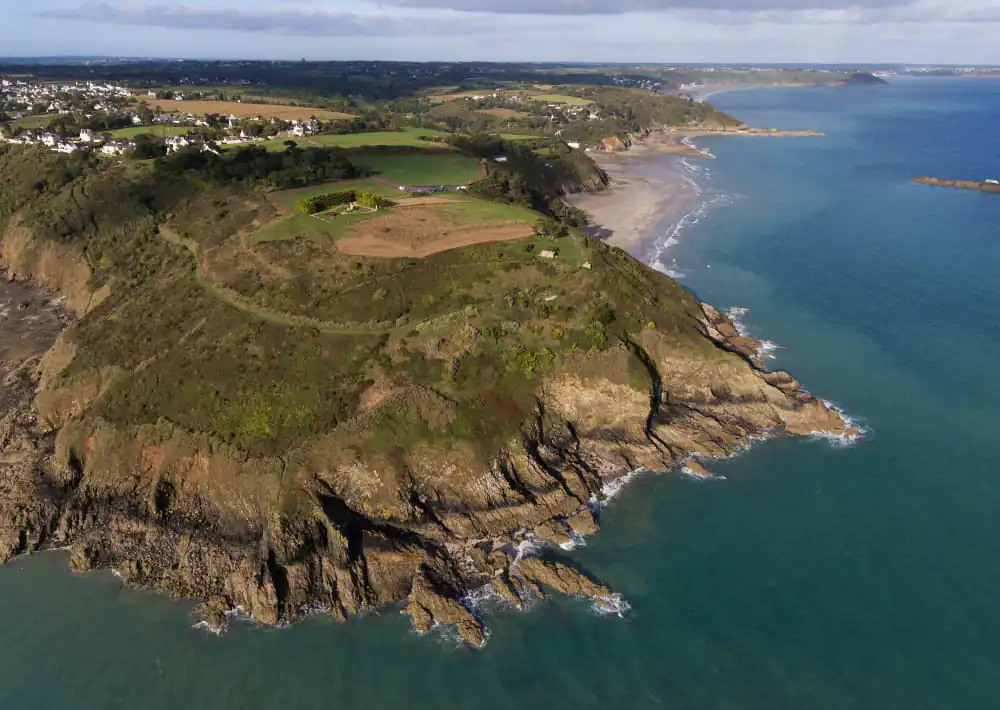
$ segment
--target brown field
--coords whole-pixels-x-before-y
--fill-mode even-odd
[[[501,108],[496,108],[492,109],[480,109],[475,112],[502,118],[519,118],[528,116],[529,114],[511,109]]]
[[[216,114],[227,115],[231,114],[240,117],[259,116],[284,120],[304,120],[314,117],[321,120],[334,120],[355,118],[350,114],[342,113],[307,107],[291,106],[276,104],[261,104],[221,101],[198,100],[164,100],[149,102],[150,107],[172,113],[189,113],[195,115]]]
[[[532,225],[527,222],[512,220],[471,224],[434,210],[425,210],[416,208],[449,201],[442,198],[412,198],[401,203],[394,212],[368,219],[353,226],[350,234],[337,240],[336,247],[340,252],[351,255],[389,258],[396,257],[424,257],[440,252],[475,244],[511,240],[532,236]],[[405,205],[408,209],[399,209]]]

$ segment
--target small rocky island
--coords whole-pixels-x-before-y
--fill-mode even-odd
[[[912,181],[920,184],[939,187],[968,190],[975,190],[990,193],[1000,193],[1000,181],[988,179],[983,181],[942,179],[931,177],[919,177],[912,180]]]

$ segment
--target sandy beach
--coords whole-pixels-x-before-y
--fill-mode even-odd
[[[681,142],[688,135],[679,133],[658,133],[624,153],[594,153],[593,158],[611,176],[611,187],[603,192],[574,195],[568,198],[568,202],[591,215],[592,233],[646,262],[653,251],[657,235],[679,221],[697,207],[698,192],[693,184],[684,178],[682,157],[710,157]]]
[[[815,131],[785,131],[742,126],[737,128],[717,129],[669,129],[657,131],[624,151],[592,153],[592,157],[611,178],[611,188],[599,193],[588,193],[570,196],[566,201],[591,215],[591,232],[647,263],[655,250],[655,240],[697,208],[699,191],[684,173],[683,159],[711,159],[715,156],[693,144],[690,139],[708,136],[789,137],[810,137],[824,135]]]

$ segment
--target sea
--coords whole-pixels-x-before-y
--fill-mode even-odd
[[[656,472],[636,475],[601,512],[603,530],[566,555],[620,592],[631,608],[621,614],[599,614],[583,599],[549,598],[520,613],[479,599],[492,632],[483,650],[467,650],[447,631],[417,637],[395,608],[337,623],[321,615],[279,630],[237,622],[221,637],[195,627],[194,604],[122,587],[111,573],[70,574],[65,552],[40,553],[0,568],[0,709],[371,709],[486,710],[520,708],[727,710],[983,710],[1000,707],[1000,236],[1000,196],[913,185],[916,175],[971,179],[1000,178],[1000,80],[919,79],[877,87],[762,89],[718,94],[711,102],[754,126],[824,131],[825,138],[706,138],[697,142],[718,157],[686,166],[702,193],[701,205],[683,224],[659,224],[660,262],[703,300],[734,311],[749,334],[772,342],[773,367],[790,370],[812,392],[834,403],[866,429],[860,442],[783,438],[756,445],[741,457],[713,464],[714,481]]]

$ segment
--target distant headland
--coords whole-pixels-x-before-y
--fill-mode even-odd
[[[930,177],[920,177],[912,179],[912,181],[920,184],[957,189],[976,190],[983,192],[996,193],[1000,193],[1000,181],[989,179],[981,181],[967,180],[953,180]]]

